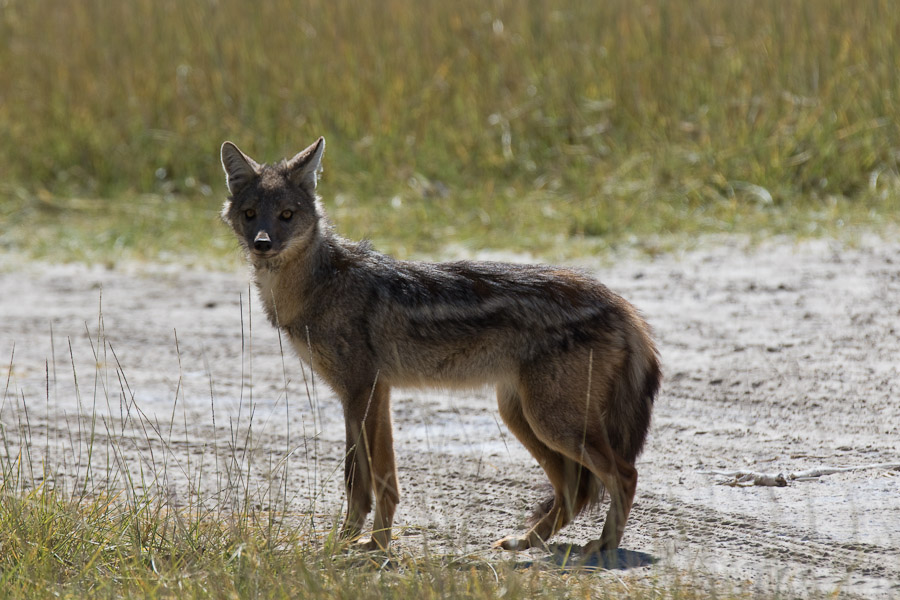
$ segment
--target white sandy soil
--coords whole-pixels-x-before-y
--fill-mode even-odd
[[[871,598],[900,597],[900,469],[885,466],[836,473],[777,487],[721,485],[730,478],[710,472],[750,471],[782,475],[823,467],[863,467],[900,463],[900,244],[874,235],[850,244],[829,240],[799,242],[775,240],[754,246],[728,238],[706,240],[687,253],[580,263],[640,308],[655,329],[666,372],[646,450],[639,460],[638,495],[622,547],[656,562],[619,573],[620,577],[649,577],[676,569],[751,590],[780,590],[793,597],[831,592]],[[37,263],[19,264],[15,257],[0,255],[0,360],[3,364],[0,456],[18,453],[27,433],[35,479],[74,487],[87,475],[90,417],[95,415],[92,484],[120,485],[122,468],[154,474],[172,506],[185,505],[198,487],[227,505],[230,493],[247,483],[261,508],[283,505],[269,489],[287,490],[287,510],[299,518],[313,511],[323,532],[339,517],[343,496],[340,480],[344,432],[338,400],[306,372],[263,317],[244,268],[225,273],[158,265],[107,268]],[[543,493],[541,469],[499,421],[490,389],[465,392],[398,390],[392,394],[396,444],[402,491],[395,532],[398,551],[471,553],[505,559],[490,542],[521,529],[526,515]],[[582,543],[599,536],[603,512],[582,516],[555,541]],[[515,560],[542,560],[547,553],[533,549]],[[230,456],[251,469],[236,475]]]

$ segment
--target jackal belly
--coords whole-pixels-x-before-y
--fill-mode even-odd
[[[515,380],[522,364],[520,353],[511,343],[495,338],[491,339],[471,339],[466,342],[440,344],[424,340],[411,343],[405,340],[395,341],[384,349],[382,367],[385,377],[395,385],[412,386],[473,387]]]

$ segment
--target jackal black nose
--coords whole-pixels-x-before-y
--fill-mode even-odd
[[[272,247],[272,242],[268,234],[264,231],[260,231],[255,237],[253,246],[255,250],[263,252],[270,250]]]

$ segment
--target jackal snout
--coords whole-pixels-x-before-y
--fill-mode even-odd
[[[271,250],[273,245],[270,237],[266,231],[260,230],[256,235],[253,242],[253,249],[258,252],[267,252]]]

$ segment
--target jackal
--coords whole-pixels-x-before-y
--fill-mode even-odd
[[[497,541],[494,546],[516,551],[543,544],[607,490],[610,506],[600,538],[587,546],[589,550],[614,550],[620,542],[635,493],[638,474],[633,464],[643,447],[661,377],[659,359],[648,326],[632,305],[586,274],[559,267],[464,261],[440,263],[401,261],[377,252],[367,243],[353,243],[336,234],[325,215],[315,189],[326,142],[321,138],[292,158],[270,165],[257,163],[228,141],[221,146],[221,158],[230,195],[223,206],[222,219],[234,229],[249,261],[264,309],[271,323],[285,332],[298,355],[331,386],[342,402],[346,433],[345,481],[348,504],[342,535],[357,539],[375,499],[372,537],[361,544],[368,549],[388,549],[399,490],[393,447],[389,392],[393,386],[496,386],[500,414],[511,432],[522,442],[546,472],[555,493],[537,508],[529,531]]]

